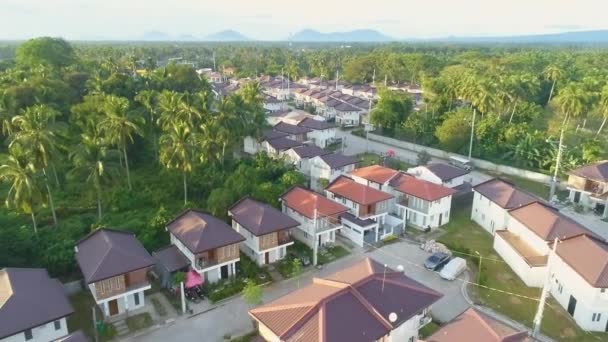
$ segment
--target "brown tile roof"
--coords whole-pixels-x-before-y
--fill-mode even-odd
[[[340,196],[362,205],[367,205],[376,203],[393,198],[395,196],[356,182],[351,178],[344,176],[340,176],[333,181],[333,182],[329,184],[326,190]]]
[[[608,160],[604,160],[599,162],[581,167],[571,171],[570,174],[576,175],[585,178],[596,181],[604,182],[608,182]]]
[[[518,331],[472,308],[470,308],[445,325],[428,338],[427,337],[426,342],[453,342],[466,341],[489,342],[516,342],[533,341],[527,335],[527,331]]]
[[[63,285],[56,279],[51,279],[45,269],[15,268],[5,268],[0,271],[0,339],[7,337],[37,326],[54,321],[72,314],[73,309],[65,293]]]
[[[315,207],[317,212],[317,217],[322,217],[333,216],[342,213],[347,212],[348,208],[319,194],[301,187],[297,186],[287,191],[286,193],[281,196],[282,203],[293,210],[306,217],[312,220],[315,216]]]
[[[279,122],[272,128],[277,131],[295,135],[304,134],[311,132],[311,129],[304,127],[290,124],[283,122]]]
[[[455,194],[457,191],[453,189],[419,179],[405,173],[401,172],[390,181],[389,185],[398,191],[427,201],[434,201]]]
[[[267,327],[283,341],[314,342],[335,341],[368,342],[377,340],[441,298],[442,295],[406,277],[403,273],[387,269],[373,260],[367,258],[358,263],[324,279],[314,278],[312,284],[289,294],[270,303],[250,311],[250,315]],[[397,320],[391,323],[388,317],[393,312],[397,314]]]
[[[259,236],[281,230],[296,227],[300,223],[287,215],[267,204],[245,197],[233,205],[228,211],[230,216],[244,228],[253,234]]]
[[[542,239],[548,241],[552,241],[557,237],[561,239],[581,234],[594,234],[570,218],[562,214],[555,208],[536,202],[531,203],[509,211],[510,215],[525,226],[532,231]]]
[[[608,288],[608,243],[604,240],[586,235],[580,235],[560,241],[556,248],[556,254],[566,263],[578,273],[592,286],[598,288]]]
[[[76,259],[87,283],[92,283],[136,270],[154,265],[155,261],[143,246],[137,239],[133,233],[105,228],[101,228],[93,232],[76,243]]]
[[[495,178],[479,184],[473,188],[474,190],[503,208],[507,209],[511,209],[538,201],[542,201],[543,200],[536,196],[517,188],[516,186],[509,182],[498,178]]]
[[[353,170],[351,173],[352,176],[356,176],[376,183],[383,184],[387,182],[395,176],[399,171],[393,169],[378,165],[372,165],[370,166],[364,167]]]
[[[359,160],[355,157],[351,156],[347,156],[336,152],[337,153],[332,153],[321,156],[320,157],[330,168],[335,169],[343,167],[349,165],[356,164]]]
[[[54,341],[55,342],[88,342],[91,340],[80,330],[78,330],[66,336],[60,338]]]
[[[443,181],[448,181],[461,176],[468,174],[469,172],[463,169],[454,166],[449,164],[441,163],[431,163],[422,167],[425,167]]]
[[[200,253],[217,248],[240,242],[246,239],[238,233],[230,226],[223,221],[209,214],[203,212],[192,210],[187,210],[172,221],[168,223],[167,229],[193,253]]]
[[[161,265],[170,272],[174,272],[178,270],[182,269],[190,265],[189,261],[175,245],[171,245],[166,247],[152,253],[152,256],[156,259],[157,263]]]

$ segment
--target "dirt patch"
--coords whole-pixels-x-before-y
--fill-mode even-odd
[[[515,296],[511,296],[509,300],[510,303],[516,305],[518,305],[522,303],[522,301],[519,297]]]
[[[495,277],[502,282],[508,282],[514,279],[513,278],[511,275],[510,275],[506,273],[500,273]]]
[[[576,332],[571,328],[565,328],[567,329],[562,329],[560,332],[560,337],[565,338],[573,338],[577,336]]]

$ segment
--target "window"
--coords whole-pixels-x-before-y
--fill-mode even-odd
[[[134,302],[136,306],[140,305],[140,303],[139,292],[135,292],[137,293],[134,293]]]
[[[415,342],[415,337],[413,336],[411,336],[408,341],[409,342]]]
[[[485,221],[485,214],[482,214],[482,221]]]
[[[601,313],[593,313],[592,318],[592,322],[599,322],[601,319]]]
[[[24,331],[25,339],[26,341],[34,339],[33,338],[32,330],[30,329]]]
[[[59,320],[55,321],[54,322],[54,327],[56,331],[61,329],[61,321]]]
[[[559,284],[558,287],[558,291],[561,295],[563,292],[563,288],[562,284]]]
[[[601,293],[605,293],[606,292],[606,288],[602,288],[600,291]]]

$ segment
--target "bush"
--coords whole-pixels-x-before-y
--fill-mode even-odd
[[[244,289],[245,283],[242,279],[236,278],[227,279],[211,284],[207,285],[204,290],[212,303],[215,303],[219,301],[233,296],[238,294]]]
[[[356,128],[358,129],[353,129],[351,132],[352,135],[358,136],[364,138],[366,137],[366,134],[364,128]]]

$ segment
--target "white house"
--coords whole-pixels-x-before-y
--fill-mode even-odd
[[[472,208],[471,219],[480,225],[487,231],[493,235],[495,231],[507,228],[509,217],[508,210],[538,201],[543,201],[536,196],[517,188],[514,184],[501,179],[495,178],[479,184],[473,188],[474,195]]]
[[[555,299],[572,317],[581,328],[588,331],[608,332],[608,245],[605,240],[600,239],[587,235],[578,235],[563,240],[558,243],[555,253],[551,254],[549,262],[551,275],[550,284],[550,293]]]
[[[323,120],[320,120],[316,118],[307,117],[300,121],[297,126],[306,128],[310,130],[307,134],[307,139],[317,146],[324,148],[331,144],[335,141],[336,137],[336,131],[337,129],[335,125]]]
[[[428,315],[431,305],[441,298],[441,294],[409,278],[401,271],[395,271],[367,258],[352,266],[323,278],[314,278],[311,284],[288,294],[249,312],[250,316],[256,321],[259,335],[266,341],[275,342],[293,341],[404,342],[418,341],[419,329],[431,321]]]
[[[335,242],[336,232],[342,228],[339,218],[340,215],[348,211],[348,208],[336,202],[330,200],[317,193],[295,185],[281,196],[282,211],[300,223],[297,229],[292,230],[293,236],[313,248],[315,244],[319,247],[331,243]]]
[[[275,112],[280,111],[286,109],[286,107],[285,103],[272,96],[268,95],[267,94],[264,98],[263,106],[266,111],[271,112]]]
[[[337,152],[314,157],[310,161],[311,188],[318,191],[323,191],[322,181],[331,182],[341,175],[345,175],[349,173],[354,169],[358,159],[352,156],[347,156]]]
[[[463,185],[467,179],[468,171],[449,164],[441,163],[429,163],[431,164],[409,168],[406,172],[413,175],[417,178],[437,184],[452,188]]]
[[[45,269],[16,268],[5,268],[0,271],[0,342],[21,342],[25,341],[44,342],[54,341],[68,335],[67,317],[73,314],[73,309],[62,284],[59,280],[50,278]]]
[[[221,220],[209,214],[193,210],[187,210],[167,224],[166,228],[170,235],[171,244],[176,246],[189,261],[192,268],[198,272],[204,278],[205,282],[213,282],[231,277],[236,274],[236,264],[240,261],[239,246],[241,242],[245,241],[244,237],[235,231],[232,227]]]
[[[302,145],[290,149],[284,152],[284,156],[290,163],[294,164],[299,172],[303,174],[307,177],[311,177],[311,171],[310,160],[318,156],[329,154],[330,152],[323,149],[314,145]]]
[[[547,261],[554,238],[562,239],[581,234],[590,233],[587,229],[566,216],[562,215],[557,209],[538,202],[534,202],[508,211],[510,217],[506,229],[496,231],[494,239],[494,249],[528,287],[542,287],[547,275]]]
[[[341,217],[343,228],[340,232],[361,247],[367,244],[375,243],[391,235],[399,235],[403,230],[403,221],[399,218],[389,214],[394,204],[394,196],[390,194],[366,185],[358,183],[351,178],[344,176],[340,176],[326,187],[326,197],[334,201],[343,205],[349,209],[349,213],[342,214]]]
[[[568,181],[569,198],[571,202],[575,203],[598,212],[604,214],[604,217],[608,217],[608,207],[606,207],[608,195],[608,161],[603,161],[585,166],[570,171]]]
[[[135,310],[145,307],[145,291],[152,288],[147,278],[147,271],[155,264],[155,260],[146,250],[132,233],[105,228],[101,228],[93,232],[76,243],[75,249],[76,259],[83,274],[85,282],[98,305],[106,318],[114,319]]]
[[[245,197],[233,205],[228,211],[228,213],[232,220],[232,228],[246,238],[241,244],[241,250],[259,265],[265,265],[274,263],[284,258],[287,254],[287,247],[293,245],[290,231],[299,225],[299,222],[287,215],[267,204]]]

